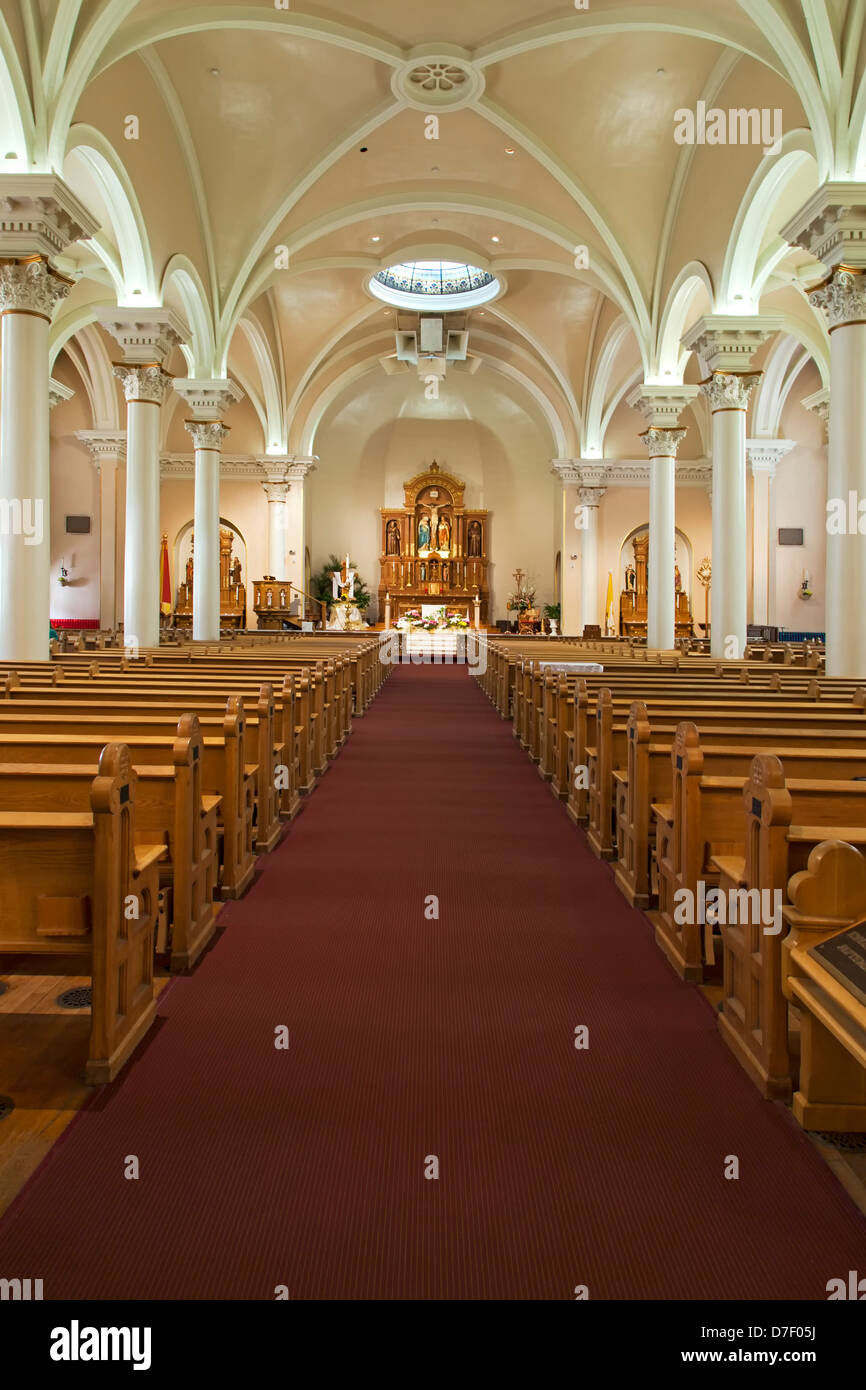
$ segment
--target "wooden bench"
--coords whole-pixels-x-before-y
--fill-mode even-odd
[[[679,920],[677,895],[685,891],[697,898],[699,880],[709,888],[718,886],[718,872],[713,861],[716,857],[743,854],[745,827],[742,811],[742,789],[748,780],[755,754],[768,749],[746,743],[721,750],[729,773],[709,776],[705,774],[705,758],[696,724],[686,720],[678,727],[671,751],[672,797],[670,804],[654,804],[652,808],[656,823],[656,865],[658,877],[658,909],[647,914],[655,928],[656,940],[682,978],[697,982],[703,979],[704,963],[702,936],[709,964],[713,963],[712,936],[697,921]],[[831,761],[838,781],[866,773],[866,753],[861,740],[848,751],[836,749],[816,738],[813,746],[786,752],[788,774],[819,778]]]
[[[85,1079],[88,1084],[103,1084],[116,1076],[154,1021],[153,955],[159,885],[159,863],[167,851],[163,845],[141,845],[136,842],[136,778],[125,746],[111,743],[100,754],[97,774],[76,809],[30,810],[0,808],[0,878],[4,884],[0,908],[0,953],[6,956],[46,955],[77,958],[92,977],[91,1033]],[[71,784],[67,784],[65,806],[72,804]]]
[[[252,880],[256,862],[253,850],[253,820],[257,767],[245,761],[246,722],[242,699],[231,696],[222,717],[198,719],[202,735],[202,795],[219,798],[215,805],[220,833],[221,860],[220,891],[223,898],[239,898]],[[63,763],[93,761],[95,753],[106,741],[123,741],[129,746],[135,767],[169,763],[177,731],[177,719],[139,713],[125,717],[64,713],[25,717],[4,711],[0,713],[0,761],[12,761],[4,749],[29,750],[29,757],[17,750],[13,760],[60,761],[56,748],[63,748]]]

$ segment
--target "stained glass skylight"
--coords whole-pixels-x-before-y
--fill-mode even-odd
[[[370,291],[379,298],[398,307],[421,308],[437,300],[443,309],[467,308],[494,298],[500,289],[499,281],[492,273],[464,262],[432,260],[401,263],[387,267],[373,276],[370,282]]]

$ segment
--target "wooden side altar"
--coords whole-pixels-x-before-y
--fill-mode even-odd
[[[474,595],[481,597],[481,625],[487,624],[489,603],[488,566],[488,512],[484,509],[466,509],[464,501],[465,483],[442,471],[435,460],[429,469],[405,483],[403,508],[381,508],[381,530],[380,581],[378,589],[379,614],[384,614],[386,594],[390,594],[392,618],[395,622],[406,610],[428,605],[433,601],[450,611],[459,611],[474,621]]]
[[[620,635],[646,638],[647,630],[648,597],[647,578],[649,539],[648,532],[636,537],[633,542],[634,562],[626,571],[626,586],[621,593],[619,609],[619,627]],[[688,596],[677,586],[675,592],[675,638],[693,637],[693,623]],[[676,586],[678,577],[672,575],[671,582]]]
[[[246,595],[242,575],[242,567],[239,557],[232,561],[233,532],[226,528],[220,528],[220,627],[241,628],[245,627]],[[191,626],[193,614],[194,556],[192,552],[187,562],[185,581],[179,585],[175,613],[175,624],[179,627]],[[194,552],[194,536],[192,549]]]

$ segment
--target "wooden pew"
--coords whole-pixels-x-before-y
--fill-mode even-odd
[[[202,736],[197,717],[185,714],[179,722],[173,746],[164,750],[170,762],[141,767],[138,771],[135,824],[137,844],[162,846],[166,853],[160,864],[160,916],[165,916],[164,946],[157,935],[158,949],[169,951],[172,972],[191,968],[215,932],[216,917],[214,902],[218,881],[217,812],[220,798],[202,794]],[[92,759],[82,763],[56,761],[65,755],[64,743],[53,739],[46,744],[45,761],[33,761],[33,744],[0,743],[0,805],[7,810],[50,812],[80,806],[84,782],[88,792],[97,768],[98,746],[92,746]]]
[[[789,1035],[788,1003],[782,990],[783,911],[778,914],[777,930],[765,930],[768,904],[785,898],[790,881],[795,887],[815,848],[826,839],[856,839],[866,845],[866,781],[786,779],[782,762],[774,755],[759,755],[753,760],[750,777],[743,789],[744,855],[714,856],[714,864],[727,902],[734,891],[753,895],[747,920],[722,922],[723,996],[719,1025],[723,1038],[766,1098],[790,1100],[795,1069]],[[763,894],[761,918],[755,910],[756,894]]]
[[[241,698],[230,697],[222,718],[199,718],[202,737],[202,764],[201,785],[203,795],[220,798],[215,804],[221,835],[221,862],[220,891],[223,898],[239,898],[252,880],[256,862],[253,850],[253,819],[257,766],[245,762],[246,719]],[[62,762],[92,762],[95,748],[121,736],[130,749],[134,766],[163,765],[170,760],[178,723],[170,717],[140,714],[124,717],[107,717],[103,715],[62,713],[28,717],[0,711],[0,761],[28,760],[20,750],[30,750],[29,761],[58,761],[57,747],[63,747]],[[7,745],[17,750],[11,758],[5,752]]]
[[[125,746],[111,743],[100,754],[98,772],[77,809],[26,811],[0,808],[0,876],[4,885],[0,907],[0,955],[48,955],[77,958],[92,977],[91,1035],[85,1079],[88,1084],[103,1084],[116,1076],[153,1023],[157,1009],[153,985],[153,950],[158,898],[159,862],[165,854],[165,846],[136,844],[136,779]],[[67,807],[72,800],[67,786]]]
[[[176,721],[185,708],[193,707],[202,718],[218,719],[224,716],[226,694],[216,695],[186,683],[181,690],[173,682],[142,685],[132,677],[112,685],[73,686],[67,682],[41,699],[31,688],[11,689],[7,703],[0,700],[0,714],[9,711],[24,717],[41,718],[55,714],[128,719],[132,728],[139,718],[162,717]],[[244,702],[248,737],[255,742],[259,772],[256,788],[255,844],[258,853],[269,852],[281,838],[279,795],[276,789],[276,769],[290,754],[275,737],[275,698],[271,687],[265,683],[256,693],[254,698]]]
[[[658,877],[658,909],[647,914],[655,928],[656,940],[677,972],[685,979],[697,982],[703,979],[704,961],[702,937],[712,964],[712,939],[696,921],[678,921],[677,894],[686,889],[697,898],[699,880],[709,888],[718,886],[718,871],[714,863],[717,856],[742,855],[745,829],[742,813],[742,789],[748,779],[755,753],[771,751],[768,747],[742,745],[721,750],[729,772],[725,775],[705,776],[705,758],[696,724],[686,720],[678,727],[671,751],[672,775],[672,797],[670,805],[653,804],[656,827],[656,862]],[[848,752],[833,748],[817,739],[812,747],[788,750],[784,755],[789,774],[818,779],[832,762],[836,779],[851,779],[866,772],[866,752],[861,741]]]

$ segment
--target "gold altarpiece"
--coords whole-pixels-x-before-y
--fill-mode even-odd
[[[392,619],[396,621],[406,610],[434,604],[464,613],[472,622],[474,618],[474,599],[477,593],[481,601],[480,622],[486,625],[489,605],[488,566],[489,515],[485,509],[466,509],[464,499],[465,483],[442,471],[435,460],[429,469],[405,483],[403,508],[381,508],[380,578],[378,597],[380,615],[384,612],[386,594],[390,594]]]
[[[626,585],[620,596],[620,634],[624,636],[647,638],[648,589],[647,578],[648,570],[649,536],[646,532],[634,538],[633,542],[634,562],[628,566],[625,577]],[[676,572],[671,581],[675,588],[675,638],[691,637],[694,630],[688,595],[681,590]]]
[[[239,558],[232,559],[234,535],[231,529],[220,527],[220,627],[244,628],[245,623],[246,595],[242,575],[242,566]],[[185,581],[178,586],[177,602],[175,610],[175,624],[180,627],[192,626],[193,613],[194,551],[194,535],[192,541],[192,551],[187,561]]]

